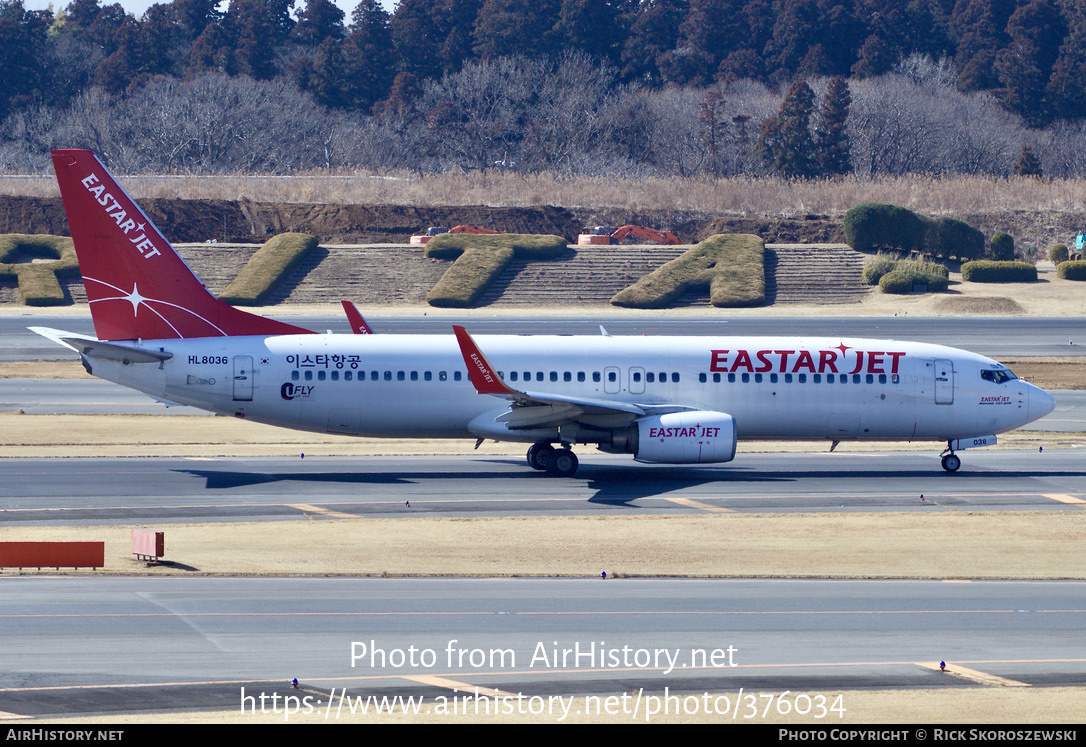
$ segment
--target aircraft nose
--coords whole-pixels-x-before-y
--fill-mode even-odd
[[[1053,411],[1055,407],[1055,400],[1053,396],[1046,391],[1036,386],[1030,385],[1028,396],[1028,415],[1031,421],[1039,419],[1047,415]]]

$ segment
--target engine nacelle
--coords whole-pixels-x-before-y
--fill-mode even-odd
[[[732,461],[736,452],[737,430],[734,418],[728,414],[710,411],[685,411],[642,418],[635,421],[630,446],[637,461],[655,463],[683,464],[696,463],[715,463]]]

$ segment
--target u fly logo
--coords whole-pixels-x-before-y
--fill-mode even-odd
[[[288,401],[298,398],[308,398],[315,386],[298,386],[288,382],[281,385],[281,398]]]

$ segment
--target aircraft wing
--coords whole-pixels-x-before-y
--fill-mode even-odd
[[[495,419],[499,422],[505,422],[510,429],[550,427],[573,423],[582,423],[598,427],[617,427],[649,414],[658,414],[694,409],[675,405],[657,406],[636,404],[606,399],[575,397],[551,393],[517,390],[508,386],[501,378],[464,327],[453,325],[454,330],[472,382],[478,393],[497,396],[511,401],[510,408]]]

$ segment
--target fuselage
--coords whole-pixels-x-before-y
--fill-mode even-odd
[[[1018,378],[996,361],[962,350],[924,343],[836,338],[532,336],[478,336],[477,342],[508,387],[527,392],[726,413],[734,417],[739,439],[819,439],[950,440],[995,434],[1018,427],[1049,413],[1055,404],[1048,393]],[[260,422],[315,431],[381,437],[495,437],[536,442],[541,434],[490,426],[510,405],[501,397],[478,394],[469,379],[463,356],[453,335],[281,335],[141,341],[140,346],[173,354],[160,365],[95,360],[93,373],[161,399]]]

